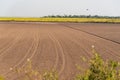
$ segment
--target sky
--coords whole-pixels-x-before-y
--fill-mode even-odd
[[[120,0],[0,0],[0,17],[40,17],[50,15],[66,15],[64,14],[69,15],[93,15],[110,16],[120,16]]]

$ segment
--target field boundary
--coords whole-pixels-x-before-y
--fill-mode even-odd
[[[17,18],[7,17],[9,18],[5,17],[1,17],[0,20],[2,22],[69,22],[82,23],[120,23],[120,18],[23,18],[21,17],[22,18],[17,17],[19,18],[15,17]]]
[[[104,37],[102,37],[98,35],[85,31],[80,29],[74,28],[70,26],[62,24],[59,24],[65,27],[73,29],[79,31],[86,33],[90,35],[98,37],[109,41],[113,42],[117,44],[120,44],[120,42],[115,41]]]

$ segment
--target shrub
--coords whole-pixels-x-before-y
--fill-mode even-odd
[[[28,58],[28,61],[27,66],[26,66],[23,68],[16,69],[16,72],[19,74],[23,74],[24,75],[22,80],[58,80],[58,77],[57,72],[53,71],[55,70],[47,71],[42,74],[37,70],[33,69],[32,63]]]
[[[0,80],[4,80],[4,77],[2,76],[0,76]]]
[[[93,51],[92,49],[94,56],[89,62],[90,64],[88,71],[87,69],[85,74],[80,74],[76,75],[75,80],[120,80],[120,73],[118,69],[119,69],[119,63],[115,61],[110,61],[112,60],[108,61],[104,61],[101,57],[95,50],[93,47]]]
[[[43,80],[58,80],[58,75],[56,71],[52,70],[53,71],[48,71],[43,74]]]

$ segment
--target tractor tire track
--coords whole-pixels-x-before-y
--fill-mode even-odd
[[[62,58],[62,66],[59,72],[58,73],[60,76],[64,70],[66,61],[65,58],[65,54],[62,46],[59,41],[55,38],[56,37],[52,35],[54,34],[50,34],[51,36],[54,40],[58,46],[61,52]]]
[[[103,39],[114,43],[119,44],[119,42],[116,42],[116,41],[105,38],[98,35],[93,34],[86,31],[85,31],[78,29],[68,26],[65,25],[66,27],[76,30],[80,31],[93,36],[98,37]],[[109,53],[110,55],[120,58],[120,55],[118,54],[115,55],[111,53]],[[103,49],[105,48],[106,50],[111,52],[111,49],[108,50],[109,47],[107,48],[104,47],[104,48],[102,46],[101,49]],[[97,44],[100,45],[102,44]]]
[[[108,41],[110,41],[117,44],[120,44],[120,42],[115,41],[101,36],[88,32],[80,29],[74,28],[70,26],[61,24],[62,26],[73,29],[74,30],[80,31],[88,34],[94,36],[104,39]]]
[[[16,39],[12,40],[10,40],[4,44],[0,50],[1,55],[0,53],[1,56],[2,53],[3,52],[12,45],[14,44],[14,42]],[[18,37],[18,32],[17,35]],[[11,42],[12,42],[12,43],[11,44]]]
[[[14,40],[13,44],[12,44],[7,48],[0,54],[0,57],[4,56],[6,52],[10,50],[14,45],[16,45],[17,42],[21,39],[23,34],[20,34],[19,37],[18,37]]]
[[[64,25],[65,27],[75,30],[80,31],[87,34],[100,38],[105,40],[109,41],[113,43],[119,44],[120,43],[115,41],[115,43],[114,40],[110,40],[105,38],[105,39],[103,38],[105,37],[97,36],[99,35],[94,35],[91,33],[78,29],[74,28],[70,26]],[[116,54],[117,55],[112,54],[110,48],[109,50],[106,48],[105,47],[103,48],[102,46],[101,49],[105,49],[104,48],[106,49],[107,52],[111,52],[109,54],[117,58],[120,57],[120,55]],[[99,45],[101,45],[101,44],[96,43]],[[90,39],[90,38],[89,37],[89,39]],[[72,39],[71,38],[71,40],[72,40]],[[91,40],[92,42],[92,39]],[[99,46],[99,47],[100,47],[101,46]]]
[[[34,41],[32,42],[32,46],[28,50],[24,57],[22,58],[22,60],[21,60],[15,65],[13,67],[11,67],[14,70],[14,69],[18,68],[18,65],[20,67],[21,64],[21,68],[23,68],[27,64],[27,59],[30,59],[30,61],[35,54],[37,50],[38,44],[39,42],[38,41],[40,40],[38,39],[38,35],[36,37],[34,37]],[[12,73],[14,74],[14,72],[10,70],[7,73],[4,74],[4,76],[6,76],[6,79],[9,79],[9,74],[12,75]],[[31,55],[29,55],[31,51],[32,53]],[[35,44],[35,42],[37,43]],[[32,50],[34,51],[32,52]],[[24,63],[24,62],[26,62]],[[35,36],[35,35],[34,35]],[[36,45],[37,45],[37,46]],[[30,57],[29,57],[30,56]]]
[[[55,66],[54,64],[53,69],[56,69],[57,67],[58,62],[59,60],[59,56],[57,46],[58,45],[54,44],[55,45],[55,51],[56,55]],[[52,36],[51,37],[50,32],[48,35],[49,37],[53,42],[54,43],[56,42]]]
[[[30,60],[32,60],[32,59],[36,53],[40,44],[40,40],[39,35],[37,32],[36,41],[35,42],[37,43],[34,43],[34,49],[31,56],[27,58]],[[26,60],[25,64],[22,65],[23,68],[27,63],[27,60]]]
[[[16,39],[14,44],[7,49],[7,51],[11,49],[14,45],[16,45],[17,42],[21,39],[22,39],[23,34],[20,34],[22,35],[18,35],[20,36]],[[19,63],[18,61],[16,65],[13,65],[13,67],[9,67],[13,69],[18,66],[21,62],[21,59]],[[8,74],[12,71],[10,70],[2,75],[7,76],[7,74]],[[29,53],[25,54],[25,56],[29,55],[27,54]],[[24,58],[23,56],[22,61]],[[2,56],[4,56],[3,54]],[[30,46],[30,48],[31,48],[31,47]],[[28,49],[28,51],[29,51],[29,50]]]
[[[13,69],[18,67],[18,65],[19,67],[21,63],[22,64],[25,60],[26,62],[25,58],[26,60],[34,46],[34,42],[37,41],[35,39],[37,38],[34,38],[33,42],[32,42],[30,47],[25,55],[20,62],[18,62],[15,66],[14,64]]]
[[[99,46],[102,44],[97,43],[97,45],[98,45],[100,49],[104,50],[105,48],[106,52],[112,52],[111,49],[107,50],[109,49],[104,46],[104,47]],[[78,42],[80,40],[74,39],[74,40],[70,37],[69,41],[70,40],[74,42],[78,45],[82,45]],[[83,48],[88,49],[84,47],[84,48],[81,46],[83,50],[88,54],[90,54],[87,56],[90,58],[89,55],[90,55],[93,55],[88,53],[90,52],[88,50],[84,50],[85,49]],[[110,55],[115,57],[118,58],[118,56],[120,56],[120,55],[113,55],[115,54],[109,53]],[[96,42],[94,41],[96,40],[92,39],[89,41],[93,41]],[[87,40],[88,38],[85,37],[83,38]],[[73,35],[77,38],[79,35],[77,36]],[[69,31],[70,31],[70,30],[69,29]],[[73,31],[72,30],[72,32],[73,32]],[[66,35],[66,37],[67,37],[67,36]],[[89,39],[90,39],[91,38],[89,38]],[[91,46],[92,46],[92,45],[91,44]]]
[[[1,43],[0,48],[0,53],[5,49],[11,44],[13,44],[11,42],[15,40],[13,39],[11,39],[4,41],[4,37],[3,40],[0,40],[0,45]]]
[[[6,50],[5,48],[5,52],[4,50],[0,56],[1,57],[7,55],[7,53],[6,52],[10,50],[13,46],[15,46],[17,42],[21,39],[22,39],[23,34],[16,35],[19,36],[13,41],[14,43],[10,45]],[[6,72],[1,75],[8,77],[7,76],[7,74],[10,73],[11,70],[10,70]]]

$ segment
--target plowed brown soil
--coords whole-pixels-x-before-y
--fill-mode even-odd
[[[60,80],[73,80],[74,76],[77,72],[76,64],[77,65],[78,64],[84,69],[88,67],[88,64],[84,62],[81,58],[81,57],[85,57],[86,59],[90,59],[92,56],[91,46],[94,45],[96,49],[99,53],[104,59],[111,59],[115,60],[120,61],[120,24],[103,24],[83,23],[45,23],[33,22],[29,23],[21,22],[0,22],[0,74],[6,77],[6,80],[18,80],[19,76],[10,70],[10,68],[17,68],[22,67],[26,65],[28,59],[32,60],[34,68],[36,68],[41,72],[48,70],[54,69],[58,71],[59,76]]]

